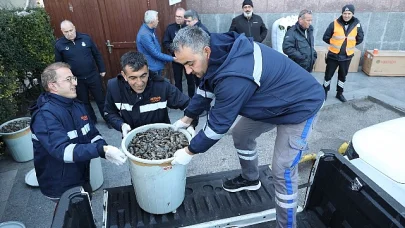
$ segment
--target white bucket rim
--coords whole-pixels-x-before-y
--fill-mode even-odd
[[[31,120],[31,117],[22,117],[14,119],[13,119],[6,122],[0,125],[0,130],[5,126],[10,123],[13,122],[15,122],[21,120]],[[29,128],[31,127],[29,126],[28,126],[24,128],[14,132],[9,133],[3,132],[0,131],[0,136],[14,135],[15,134],[22,132],[28,129]]]
[[[21,222],[17,221],[8,221],[0,223],[0,228],[15,227],[19,227],[23,228],[27,227]]]
[[[134,135],[134,134],[147,131],[149,129],[156,129],[169,128],[174,129],[173,125],[164,123],[153,123],[155,124],[150,124],[141,126],[130,131],[123,139],[121,143],[121,147],[122,151],[126,154],[126,156],[132,160],[142,163],[147,164],[155,164],[157,165],[167,163],[171,163],[171,161],[175,158],[171,158],[159,160],[152,160],[144,159],[137,157],[133,155],[129,152],[127,150],[125,143],[128,139],[128,137]],[[191,135],[187,130],[183,129],[179,129],[178,131],[184,134],[190,143],[191,139]]]

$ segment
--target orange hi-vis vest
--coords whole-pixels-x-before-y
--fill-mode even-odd
[[[330,39],[330,43],[329,50],[333,53],[338,54],[339,53],[343,43],[347,38],[346,53],[349,56],[354,54],[355,46],[356,46],[357,26],[355,26],[351,32],[350,32],[346,38],[344,28],[336,19],[334,22],[334,30],[332,38]]]

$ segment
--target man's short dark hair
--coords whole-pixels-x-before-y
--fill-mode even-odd
[[[125,71],[125,67],[128,66],[132,69],[133,73],[134,72],[138,71],[145,66],[148,66],[147,60],[143,54],[139,52],[135,52],[131,51],[126,53],[121,57],[120,61],[122,70],[123,71],[126,73]]]
[[[189,10],[185,11],[184,18],[191,18],[193,20],[197,19],[199,21],[200,19],[198,13],[194,10],[190,9],[192,10]]]

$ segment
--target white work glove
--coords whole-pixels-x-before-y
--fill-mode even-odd
[[[106,145],[107,149],[105,152],[105,156],[107,160],[117,165],[121,165],[125,163],[127,159],[127,157],[122,151],[117,148],[113,146],[107,146]]]
[[[130,130],[131,132],[131,128],[128,124],[124,123],[123,123],[121,127],[122,133],[124,138],[128,133]]]
[[[192,155],[188,154],[185,150],[185,148],[177,150],[174,154],[174,160],[170,163],[173,165],[186,165],[190,162],[194,155]]]
[[[186,130],[188,131],[186,132],[189,132],[191,136],[192,139],[196,134],[196,132],[193,126],[189,126]]]
[[[178,131],[178,129],[185,129],[191,125],[186,123],[185,123],[180,119],[178,120],[173,124],[175,132],[176,131]]]

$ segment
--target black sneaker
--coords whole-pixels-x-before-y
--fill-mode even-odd
[[[261,186],[261,182],[258,180],[253,181],[249,181],[245,179],[240,175],[230,180],[225,181],[223,184],[223,189],[229,192],[236,192],[244,190],[258,190]]]

